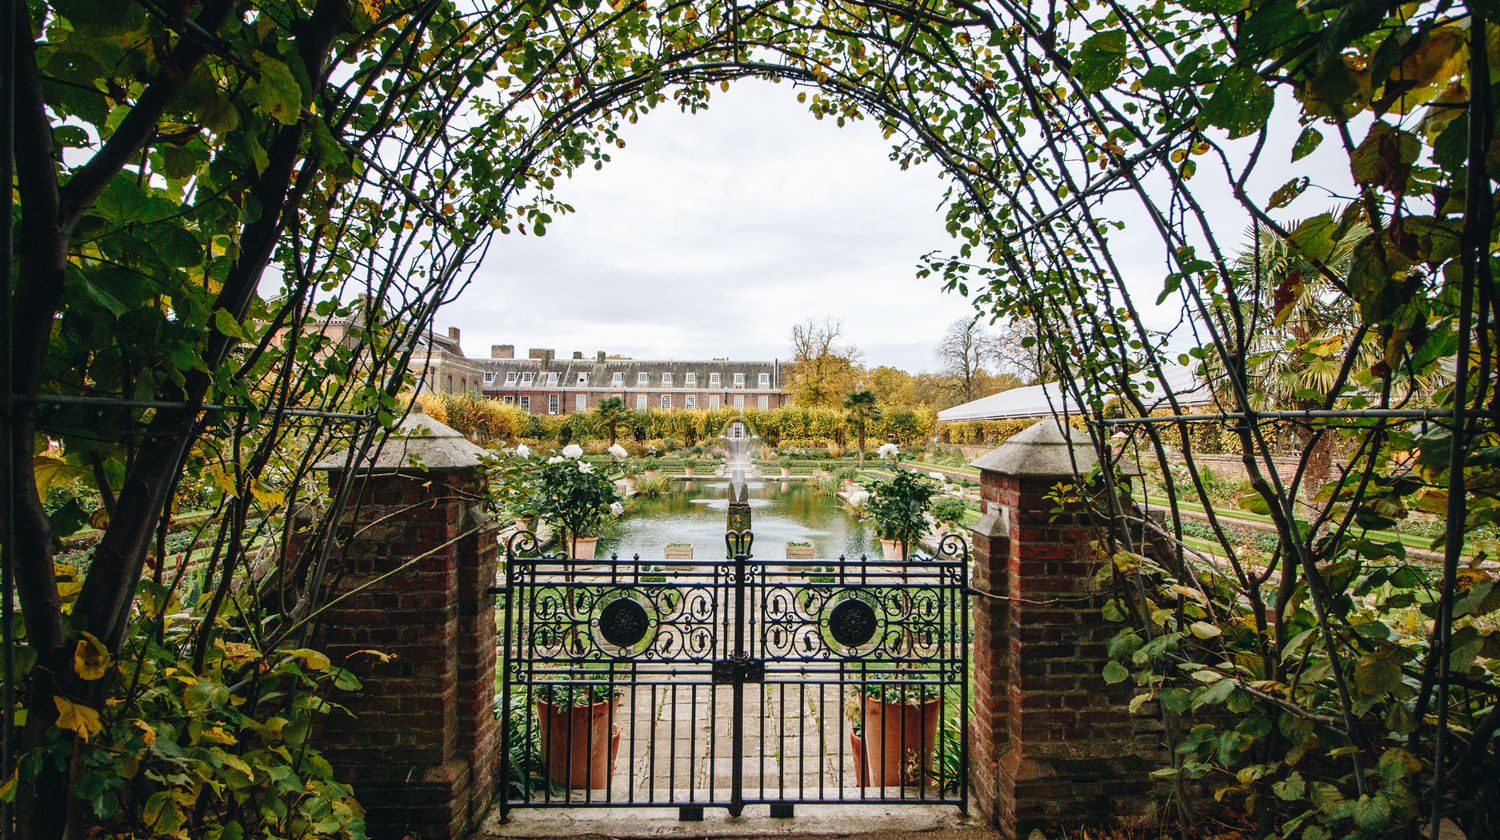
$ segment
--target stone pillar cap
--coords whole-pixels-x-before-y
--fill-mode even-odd
[[[476,467],[487,452],[450,427],[425,414],[420,403],[414,401],[407,416],[386,436],[375,461],[362,460],[358,467],[363,472],[418,471],[424,469],[450,470]],[[318,461],[313,469],[326,470],[341,470],[347,467],[349,450],[345,449]]]
[[[1046,418],[1007,440],[1003,445],[971,461],[970,465],[985,471],[1022,476],[1070,476],[1090,472],[1098,463],[1096,452],[1088,435],[1054,418]],[[1124,462],[1122,466],[1126,475],[1140,475],[1139,470],[1134,463]]]

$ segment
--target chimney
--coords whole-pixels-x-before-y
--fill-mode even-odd
[[[460,340],[460,328],[450,326],[448,329],[448,337],[456,343]]]
[[[606,355],[604,351],[598,351],[596,354],[596,362],[601,364],[604,363]]]
[[[491,345],[491,359],[514,359],[514,345]]]
[[[548,362],[555,358],[555,351],[551,349],[535,348],[531,348],[528,352],[528,358],[545,362]]]
[[[572,356],[573,360],[582,360],[584,357],[582,351],[573,351]]]

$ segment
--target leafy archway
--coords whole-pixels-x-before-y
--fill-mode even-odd
[[[606,161],[624,125],[659,107],[706,108],[715,89],[752,75],[795,85],[816,118],[873,120],[891,137],[893,162],[933,161],[947,172],[952,255],[930,257],[922,271],[995,315],[1030,319],[1104,453],[1116,428],[1161,466],[1172,525],[1154,538],[1174,547],[1162,571],[1144,572],[1137,541],[1102,549],[1121,563],[1119,615],[1139,616],[1112,647],[1130,662],[1143,692],[1170,707],[1221,704],[1256,725],[1217,731],[1171,773],[1220,776],[1255,793],[1264,825],[1369,831],[1451,811],[1474,827],[1494,824],[1495,728],[1494,632],[1472,618],[1496,607],[1486,580],[1460,570],[1464,526],[1493,523],[1495,289],[1493,282],[1493,33],[1484,6],[1195,1],[1181,7],[989,2],[527,3],[488,8],[442,3],[210,0],[194,6],[6,2],[15,186],[0,258],[14,273],[6,303],[5,559],[15,575],[27,654],[6,689],[26,689],[20,827],[41,837],[62,831],[69,790],[83,794],[99,820],[139,820],[142,805],[88,775],[122,773],[66,759],[105,723],[87,713],[134,704],[140,684],[116,683],[131,657],[181,661],[234,687],[254,664],[223,655],[222,642],[299,650],[329,592],[330,528],[352,488],[332,487],[312,526],[316,549],[266,575],[248,549],[290,541],[298,508],[324,496],[308,467],[333,445],[389,427],[434,308],[459,290],[495,234],[540,234],[563,212],[567,174]],[[1257,404],[1255,341],[1281,325],[1310,278],[1242,270],[1200,188],[1213,175],[1243,218],[1316,270],[1322,302],[1355,314],[1339,336],[1286,337],[1282,349],[1337,370],[1332,380],[1294,395],[1319,410],[1284,416]],[[1179,353],[1215,376],[1221,436],[1241,457],[1276,544],[1259,566],[1243,564],[1191,457],[1201,428],[1170,398],[1171,417],[1145,423]],[[1300,123],[1293,162],[1324,144],[1341,148],[1359,194],[1286,230],[1274,213],[1313,186],[1301,175],[1263,199],[1249,190],[1267,147],[1278,102]],[[133,643],[161,632],[182,576],[163,569],[173,503],[191,491],[213,507],[201,610],[169,647]],[[1306,426],[1307,452],[1335,436],[1345,457],[1312,509],[1297,507],[1305,467],[1278,472],[1276,435],[1290,422]],[[1145,296],[1173,302],[1183,325],[1174,336],[1150,327],[1141,284],[1118,257],[1125,219],[1156,236],[1162,275]],[[1446,517],[1441,568],[1425,574],[1378,533],[1412,509]],[[1195,574],[1206,546],[1185,541],[1179,499],[1197,496],[1225,575]],[[92,518],[100,539],[73,567],[54,567],[58,539]],[[1312,748],[1348,771],[1309,783],[1287,757]],[[1100,520],[1141,524],[1135,503],[1109,491],[1097,498]],[[1177,658],[1208,666],[1214,679],[1178,683]],[[1412,602],[1405,618],[1370,605],[1371,592]],[[1336,243],[1361,224],[1368,230],[1343,261]],[[49,490],[77,479],[84,496],[48,499]],[[1432,633],[1402,629],[1426,611]],[[1310,726],[1270,727],[1283,714]]]

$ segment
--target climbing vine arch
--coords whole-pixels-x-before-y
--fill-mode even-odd
[[[1120,650],[1146,697],[1313,721],[1344,775],[1322,782],[1351,804],[1379,800],[1386,821],[1451,812],[1477,826],[1494,819],[1495,731],[1500,722],[1493,671],[1472,671],[1478,651],[1494,660],[1496,638],[1467,622],[1494,604],[1461,569],[1463,527],[1493,521],[1494,352],[1500,304],[1492,279],[1495,26],[1480,5],[1203,0],[1174,4],[963,2],[532,2],[483,7],[440,2],[206,2],[176,13],[148,4],[94,12],[71,3],[5,3],[16,187],[1,239],[14,293],[6,296],[7,508],[3,541],[37,668],[28,684],[26,750],[48,738],[59,695],[102,706],[112,688],[99,676],[69,667],[82,631],[111,654],[122,650],[149,553],[164,554],[164,516],[186,473],[212,469],[221,487],[211,606],[186,654],[201,665],[235,575],[253,567],[243,548],[248,521],[291,537],[290,510],[316,491],[309,465],[353,435],[372,442],[393,420],[417,338],[440,303],[458,292],[496,234],[541,233],[563,212],[566,175],[606,160],[624,125],[656,107],[706,108],[716,87],[753,76],[796,85],[817,118],[872,119],[890,136],[897,165],[930,160],[946,172],[953,254],[927,256],[919,272],[972,298],[983,313],[1026,321],[1102,455],[1138,448],[1164,472],[1172,568],[1143,571],[1136,539],[1100,547],[1119,569]],[[1259,795],[1267,825],[1377,823],[1366,811],[1299,811],[1308,794],[1280,736],[1219,730],[1171,772],[1225,774]],[[1358,597],[1384,586],[1413,591],[1379,563],[1403,552],[1373,534],[1411,510],[1443,515],[1442,563],[1430,578],[1432,634],[1402,632]],[[1242,458],[1254,489],[1246,498],[1274,526],[1275,546],[1262,565],[1243,564],[1191,456],[1204,428]],[[344,487],[335,488],[310,553],[278,576],[262,646],[304,639],[318,608]],[[51,536],[86,519],[46,510],[39,500],[58,474],[93,482],[103,501],[102,536],[75,593],[59,590]],[[1143,421],[1169,387],[1166,365],[1182,354],[1212,382],[1218,425],[1189,424],[1173,395],[1161,423]],[[1155,234],[1161,270],[1146,282],[1175,308],[1178,327],[1158,330],[1117,242]],[[25,824],[62,827],[69,770],[40,771]],[[1343,207],[1309,206],[1322,172],[1297,170],[1319,146],[1353,176]],[[1106,473],[1093,503],[1101,521],[1138,527],[1144,518]],[[1274,109],[1294,111],[1299,134],[1289,160],[1269,160]],[[1227,232],[1198,184],[1222,183],[1241,219]],[[1179,495],[1205,508],[1207,542],[1184,541]],[[1186,648],[1219,679],[1185,686],[1170,665]],[[333,318],[353,326],[336,349],[301,332]],[[1253,193],[1254,174],[1286,166],[1294,176],[1268,196]],[[1278,468],[1278,434],[1303,444],[1297,468]],[[259,294],[270,264],[282,273],[277,295]],[[62,458],[32,451],[47,439],[64,443]],[[1229,243],[1246,224],[1259,234],[1244,248]],[[1355,631],[1373,620],[1390,629],[1379,639]],[[1265,398],[1280,379],[1293,382],[1278,404]],[[1297,224],[1278,214],[1302,196]],[[1399,741],[1411,760],[1381,750]],[[1181,444],[1187,470],[1167,455]]]

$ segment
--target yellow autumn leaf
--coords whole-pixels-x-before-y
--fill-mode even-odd
[[[89,517],[88,522],[90,527],[99,530],[103,530],[107,528],[110,520],[109,511],[101,506],[93,512]]]
[[[143,720],[137,719],[130,722],[141,731],[141,738],[148,747],[152,745],[156,739],[157,735],[153,726]]]
[[[8,803],[14,801],[15,791],[18,777],[17,770],[13,769],[8,778],[2,783],[0,783],[0,802]]]
[[[75,647],[74,660],[74,670],[79,677],[87,681],[101,679],[108,671],[112,658],[106,646],[91,634],[84,632]]]
[[[238,642],[226,642],[222,644],[227,659],[236,664],[260,658],[260,652],[254,645]]]
[[[321,670],[327,668],[330,664],[328,657],[322,653],[311,649],[291,649],[283,652],[287,655],[298,658],[311,670]]]
[[[378,659],[383,663],[391,661],[393,655],[378,650],[370,649],[360,649],[348,655],[351,657],[356,655],[365,654],[370,655]]]
[[[57,726],[62,729],[75,732],[86,742],[95,734],[102,730],[102,724],[97,711],[89,706],[74,703],[60,696],[54,695],[54,702],[58,710]]]

